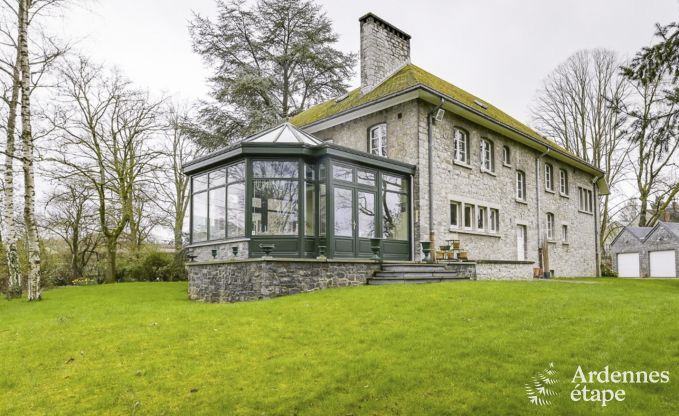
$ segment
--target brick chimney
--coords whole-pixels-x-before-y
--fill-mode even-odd
[[[360,56],[361,78],[361,90],[364,94],[379,84],[403,66],[410,63],[410,35],[371,13],[368,13],[360,18]]]

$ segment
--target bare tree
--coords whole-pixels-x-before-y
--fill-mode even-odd
[[[628,87],[625,80],[619,73],[620,62],[613,51],[597,49],[577,52],[556,68],[543,83],[543,87],[538,93],[531,111],[534,124],[538,131],[547,136],[553,138],[563,147],[603,171],[605,179],[612,189],[623,180],[625,173],[624,159],[629,149],[629,144],[624,133],[625,115],[615,110],[617,103],[625,99],[628,93]],[[600,198],[600,241],[601,253],[605,252],[605,242],[614,230],[611,226],[611,195],[605,195]]]
[[[46,202],[46,218],[43,226],[47,232],[54,234],[59,237],[67,244],[70,254],[69,262],[71,271],[71,279],[82,278],[85,270],[101,241],[101,235],[98,231],[98,221],[96,201],[96,196],[92,188],[83,183],[80,178],[58,181],[57,186]]]
[[[115,281],[117,269],[116,262],[119,237],[133,220],[135,191],[140,179],[147,177],[154,166],[154,160],[157,155],[150,147],[150,137],[156,128],[158,111],[163,101],[152,101],[147,93],[133,89],[130,83],[114,70],[110,75],[100,66],[91,64],[86,58],[80,58],[64,66],[61,72],[60,109],[52,119],[52,123],[58,133],[60,148],[50,159],[59,163],[63,168],[62,177],[81,177],[94,191],[97,197],[99,224],[104,237],[108,261],[106,281]]]
[[[183,229],[189,203],[189,180],[182,170],[182,165],[200,155],[199,149],[186,132],[184,128],[190,119],[188,112],[172,104],[168,109],[162,137],[161,151],[164,157],[162,168],[157,171],[156,182],[158,207],[167,219],[164,225],[173,230],[174,247],[178,253],[183,247]]]

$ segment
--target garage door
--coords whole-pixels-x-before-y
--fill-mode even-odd
[[[640,277],[639,258],[639,253],[622,253],[617,255],[617,268],[619,277]]]
[[[650,252],[650,273],[651,277],[676,277],[676,271],[675,250],[669,250],[667,251],[658,251]]]

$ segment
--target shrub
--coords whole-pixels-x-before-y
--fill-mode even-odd
[[[182,259],[173,253],[161,252],[154,248],[141,252],[138,257],[131,257],[120,260],[118,271],[118,281],[171,281],[186,280],[186,273]]]

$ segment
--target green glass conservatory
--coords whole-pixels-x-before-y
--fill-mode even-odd
[[[190,247],[225,246],[238,242],[245,244],[240,256],[255,258],[264,256],[263,248],[272,248],[271,255],[284,258],[316,258],[323,255],[329,258],[372,258],[371,243],[379,240],[381,258],[388,260],[409,260],[413,259],[412,177],[415,170],[414,166],[319,140],[287,123],[241,141],[235,145],[193,161],[184,166],[184,172],[191,177],[191,195],[189,211]]]

